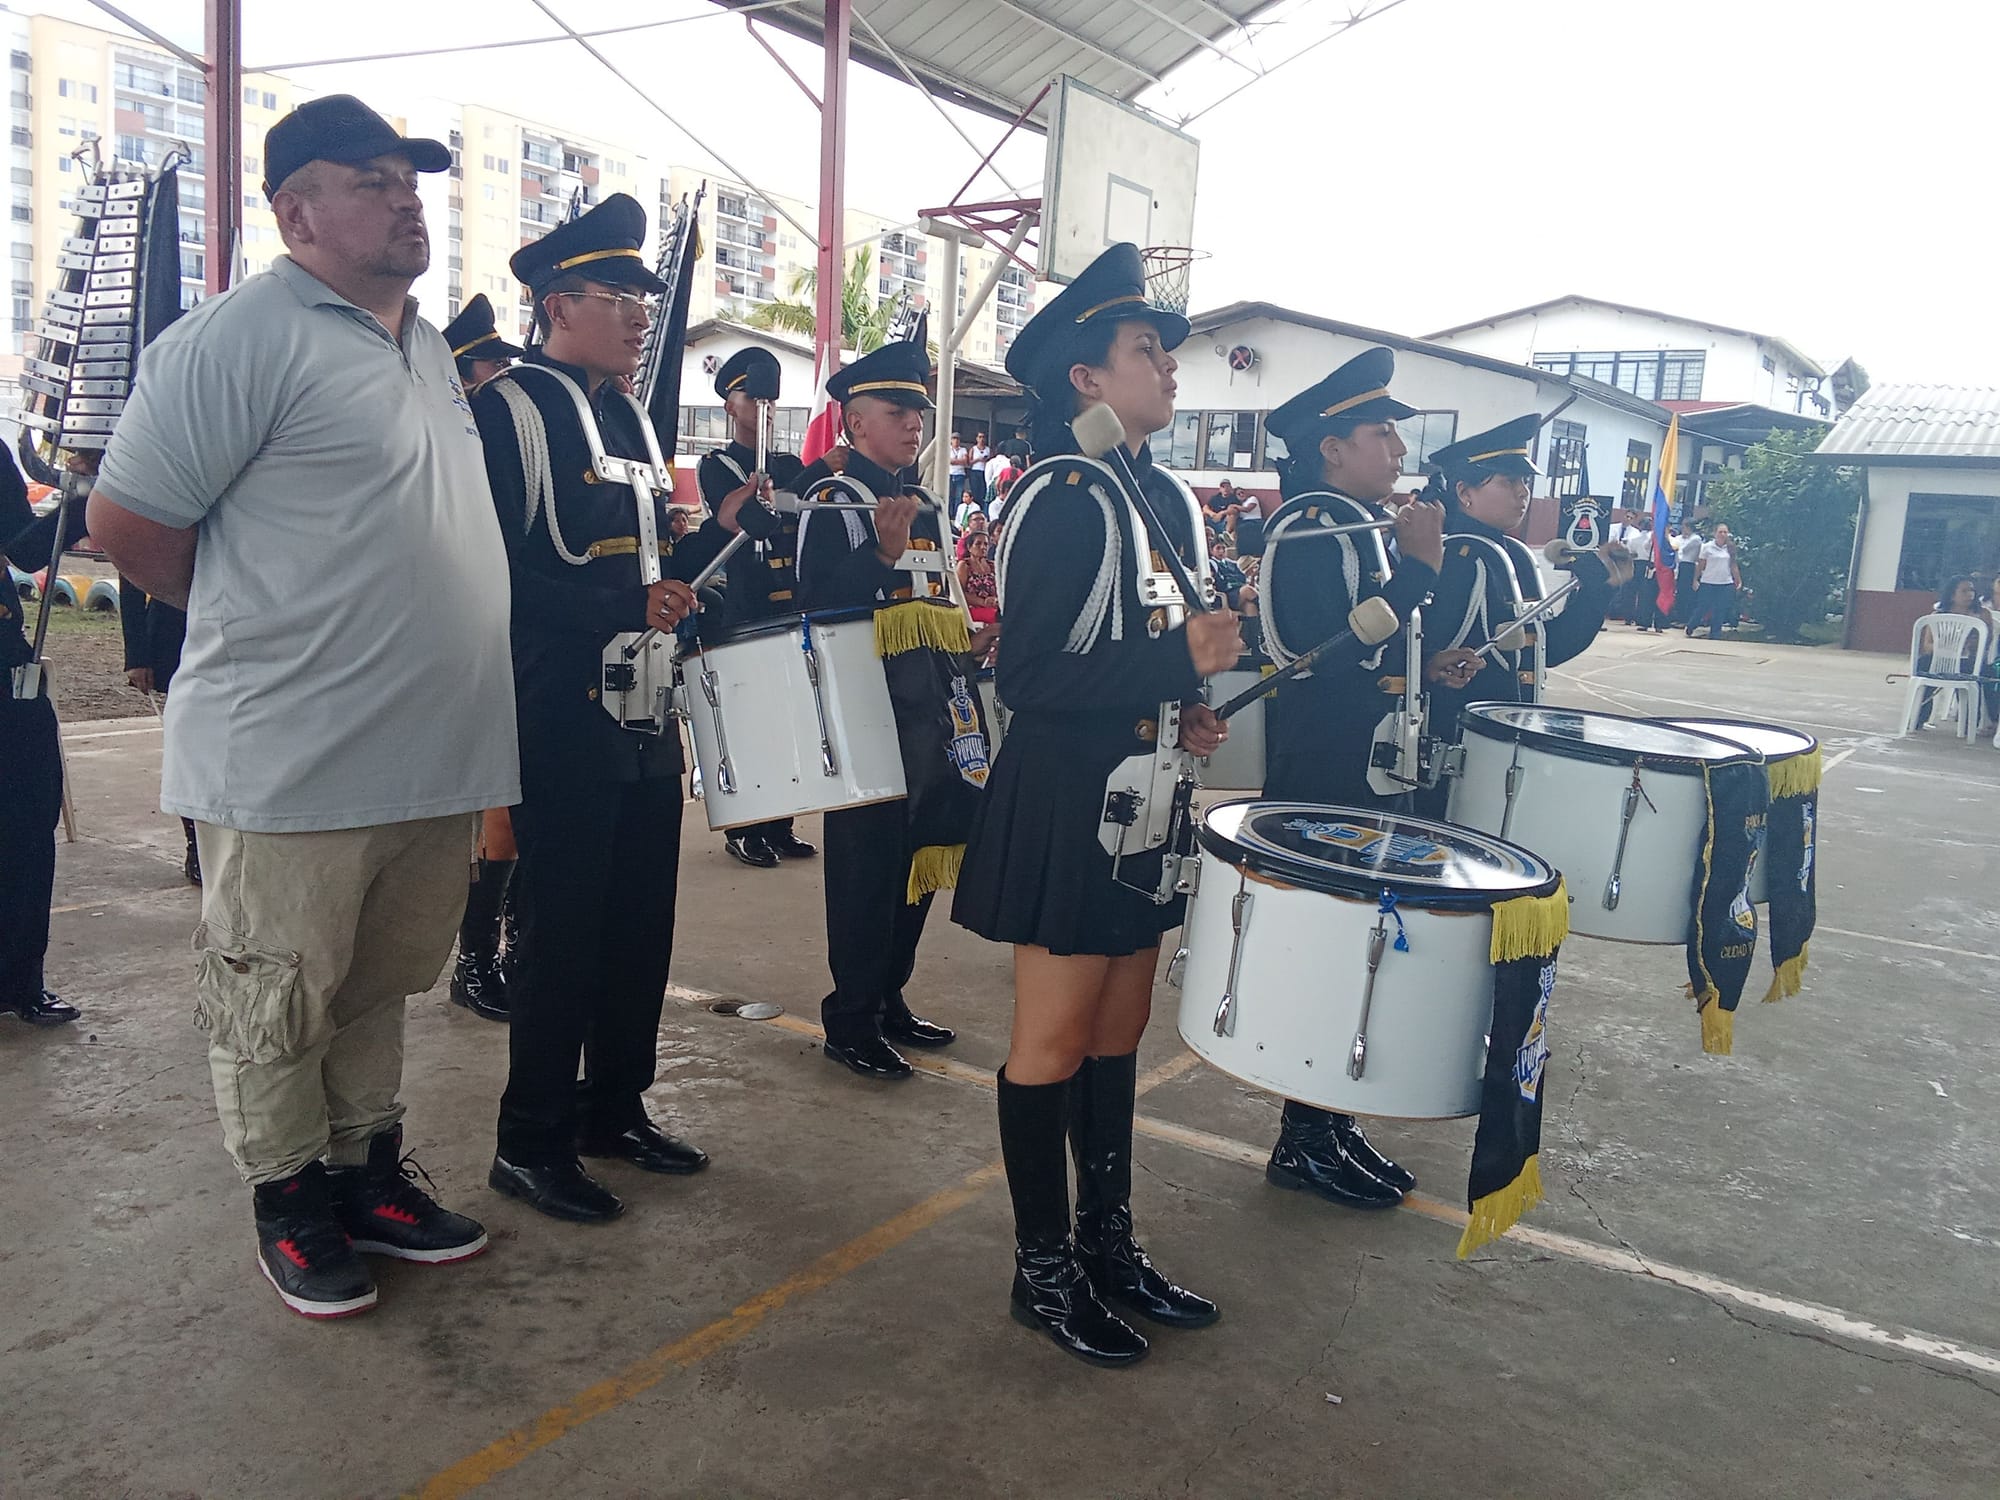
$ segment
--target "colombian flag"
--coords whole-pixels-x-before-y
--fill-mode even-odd
[[[1677,556],[1667,539],[1673,492],[1678,472],[1678,412],[1672,415],[1654,478],[1652,502],[1653,558],[1659,610],[1663,615],[1671,616],[1675,605]]]

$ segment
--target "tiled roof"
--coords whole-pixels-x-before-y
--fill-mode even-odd
[[[1843,416],[1817,451],[1820,456],[1972,461],[1992,460],[2000,464],[2000,386],[1954,386],[1904,383],[1870,388]]]

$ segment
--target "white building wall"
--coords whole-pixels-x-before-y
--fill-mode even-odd
[[[2000,472],[1985,470],[1871,467],[1866,468],[1867,506],[1856,561],[1854,588],[1858,591],[1895,592],[1910,494],[2000,497]]]
[[[1728,333],[1693,321],[1624,310],[1601,304],[1566,302],[1542,311],[1464,330],[1434,341],[1516,363],[1529,364],[1537,353],[1646,350],[1702,350],[1706,356],[1700,400],[1741,401],[1793,412],[1800,406],[1796,388],[1802,381],[1809,389],[1816,378],[1776,345],[1752,335]],[[1762,363],[1768,356],[1775,368],[1766,372]]]

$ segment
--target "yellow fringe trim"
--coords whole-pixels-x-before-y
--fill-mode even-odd
[[[926,647],[950,653],[967,653],[971,646],[968,618],[963,610],[954,604],[910,600],[877,611],[874,616],[875,650],[879,658],[887,658]]]
[[[1569,933],[1569,902],[1565,884],[1560,883],[1550,895],[1518,897],[1500,903],[1493,907],[1489,962],[1496,965],[1528,957],[1546,957],[1554,952]]]
[[[1719,1003],[1719,993],[1712,985],[1699,1000],[1703,1052],[1713,1055],[1731,1055],[1733,1051],[1733,1033],[1734,1013],[1723,1009]]]
[[[1808,963],[1810,942],[1803,944],[1798,954],[1776,966],[1770,987],[1763,997],[1764,1003],[1773,1003],[1799,993],[1802,987],[1802,974]]]
[[[955,886],[960,874],[966,846],[962,844],[945,846],[924,846],[914,851],[906,891],[906,903],[914,905],[926,894]]]
[[[1528,1211],[1543,1202],[1544,1194],[1537,1155],[1531,1155],[1526,1160],[1521,1171],[1513,1181],[1505,1187],[1474,1202],[1469,1219],[1458,1246],[1457,1257],[1462,1260],[1484,1245],[1500,1238]]]
[[[1771,764],[1767,769],[1770,795],[1773,800],[1802,796],[1817,790],[1821,783],[1823,766],[1821,750],[1816,746],[1812,751]]]

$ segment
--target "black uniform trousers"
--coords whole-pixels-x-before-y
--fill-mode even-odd
[[[55,830],[60,818],[62,784],[56,713],[46,695],[26,701],[0,695],[0,1002],[12,1005],[38,999],[42,994],[56,859]]]
[[[515,882],[522,956],[510,992],[510,1072],[500,1109],[497,1146],[510,1163],[543,1165],[574,1159],[577,1129],[619,1132],[643,1118],[642,1096],[655,1080],[657,1040],[674,930],[682,808],[681,778],[673,775],[630,781],[576,781],[528,790],[511,815],[521,858]],[[587,1093],[578,1094],[578,1061],[586,1062]]]
[[[828,812],[823,819],[823,875],[830,969],[835,987],[822,1001],[822,1020],[828,1039],[842,1046],[879,1033],[884,1014],[906,1010],[903,989],[913,975],[918,945],[932,901],[930,892],[913,905],[905,898],[913,850],[904,800]]]

